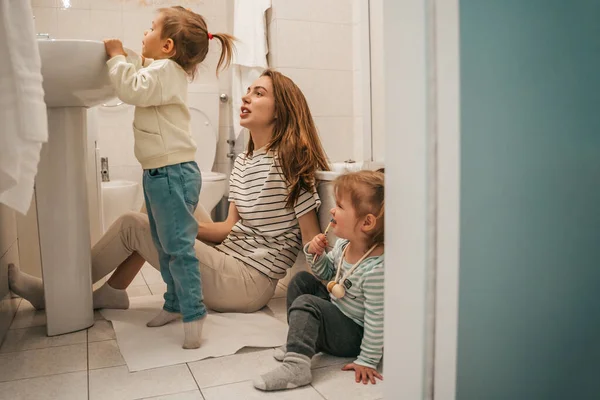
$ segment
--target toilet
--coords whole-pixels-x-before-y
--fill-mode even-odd
[[[102,193],[102,202],[103,233],[107,230],[113,222],[126,212],[136,211],[137,198],[139,194],[140,185],[136,182],[125,180],[113,180],[101,183]]]
[[[219,95],[217,89],[209,85],[192,84],[189,88],[188,95],[188,105],[191,117],[191,133],[197,145],[196,160],[202,175],[202,185],[199,202],[209,214],[227,192],[228,180],[225,174],[214,172],[212,170],[217,150],[219,114]]]
[[[333,171],[318,171],[314,174],[317,180],[317,190],[321,203],[318,212],[318,216],[321,232],[324,232],[331,219],[331,215],[330,211],[335,205],[335,197],[333,187],[333,182],[336,177],[343,173],[343,171]],[[301,251],[294,265],[288,270],[287,275],[279,282],[283,285],[287,286],[292,277],[297,273],[301,271],[310,271],[310,268],[306,261],[303,251]],[[327,236],[331,246],[338,239],[330,229]]]

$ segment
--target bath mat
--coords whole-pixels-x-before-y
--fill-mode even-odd
[[[101,310],[102,315],[113,323],[118,346],[130,372],[138,371],[200,360],[210,357],[219,357],[233,354],[243,347],[275,347],[285,344],[287,336],[287,325],[262,311],[249,314],[237,313],[223,313],[209,312],[208,318],[203,327],[202,344],[199,349],[185,350],[181,348],[184,338],[181,320],[166,325],[162,327],[148,328],[145,324],[159,312],[163,304],[163,295],[155,295],[131,298],[129,310]]]

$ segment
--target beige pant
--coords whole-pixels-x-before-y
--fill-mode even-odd
[[[269,278],[253,268],[246,265],[232,257],[196,239],[195,251],[200,263],[200,269],[203,293],[205,305],[210,309],[221,312],[254,312],[264,307],[273,295],[277,284],[277,280]],[[160,269],[158,254],[152,240],[148,218],[145,213],[126,213],[114,222],[92,250],[92,280],[96,282],[114,270],[134,252],[138,253],[156,269]],[[210,217],[200,204],[195,215],[200,222],[211,221]]]

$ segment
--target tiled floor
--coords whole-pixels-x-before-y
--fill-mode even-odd
[[[34,310],[28,302],[21,300],[18,312],[0,349],[0,400],[33,399],[92,399],[131,400],[135,399],[176,400],[258,400],[262,399],[301,400],[355,400],[374,400],[383,398],[383,382],[367,386],[353,383],[353,372],[341,372],[341,367],[351,360],[322,355],[317,355],[313,361],[313,383],[309,386],[289,391],[265,393],[254,389],[251,382],[256,375],[270,370],[279,364],[272,358],[272,349],[243,349],[234,355],[132,373],[127,368],[119,350],[111,323],[96,312],[96,324],[88,330],[55,337],[47,337],[45,331],[45,314]],[[145,266],[128,291],[131,297],[161,293],[165,290],[160,274],[149,266]],[[268,307],[276,318],[285,321],[285,287],[279,287]]]

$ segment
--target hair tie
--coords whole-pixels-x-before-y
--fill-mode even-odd
[[[208,39],[211,40],[213,39],[213,35],[209,32],[207,32]]]

